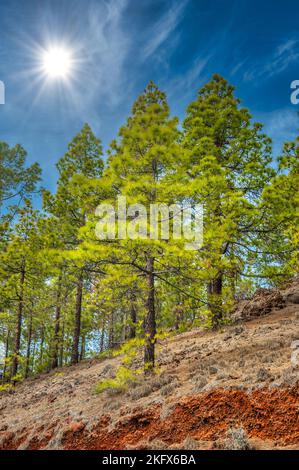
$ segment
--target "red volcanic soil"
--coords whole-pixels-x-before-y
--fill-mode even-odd
[[[257,390],[250,393],[239,390],[229,390],[221,389],[180,399],[170,415],[164,420],[160,419],[160,406],[153,406],[147,409],[138,411],[119,420],[113,428],[109,428],[110,420],[108,416],[104,418],[90,431],[86,431],[83,422],[71,422],[65,430],[62,439],[62,448],[69,450],[83,449],[88,450],[133,448],[140,449],[151,448],[151,441],[161,441],[168,449],[172,444],[181,444],[188,435],[198,441],[207,441],[211,442],[225,437],[226,431],[229,427],[239,425],[245,429],[249,438],[258,438],[264,441],[275,441],[277,445],[284,446],[299,444],[299,417],[298,413],[299,393],[299,384],[294,387],[287,389],[276,388],[270,389],[266,388]],[[2,432],[2,450],[18,448],[27,435],[26,431],[18,435],[8,432]],[[40,441],[38,433],[32,438],[27,449],[40,449],[45,448],[52,435],[53,430],[49,429],[42,434]]]
[[[25,380],[14,388],[0,394],[0,449],[121,449],[197,449],[230,448],[227,430],[234,428],[243,428],[237,431],[248,438],[251,447],[259,449],[280,448],[299,448],[299,362],[295,360],[299,353],[296,347],[299,337],[299,279],[282,290],[259,289],[251,300],[240,302],[233,314],[234,323],[214,332],[198,328],[157,341],[157,359],[158,373],[148,378],[139,376],[135,383],[120,391],[111,390],[101,394],[95,394],[96,385],[107,378],[114,377],[122,360],[121,356],[87,360],[76,366],[66,367]],[[142,368],[142,354],[136,358],[135,368]]]

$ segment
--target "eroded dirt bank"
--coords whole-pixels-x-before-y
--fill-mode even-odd
[[[286,390],[257,390],[250,394],[237,390],[215,390],[209,393],[183,398],[166,419],[160,419],[161,407],[155,406],[145,411],[138,412],[119,422],[115,429],[109,432],[105,424],[97,426],[92,434],[82,432],[77,434],[66,434],[63,446],[67,449],[122,449],[130,445],[138,448],[156,446],[155,441],[159,440],[167,447],[174,444],[182,444],[182,448],[187,435],[199,441],[212,441],[224,437],[226,429],[230,426],[241,425],[247,432],[249,437],[257,437],[263,440],[275,441],[282,446],[299,443],[298,403],[299,395],[299,386]]]
[[[13,390],[0,394],[0,449],[56,449],[195,448],[215,448],[217,441],[223,439],[228,428],[242,427],[250,439],[259,441],[258,448],[299,448],[299,360],[294,362],[291,355],[299,354],[294,348],[299,338],[299,282],[283,290],[272,292],[259,290],[252,301],[242,302],[235,313],[236,323],[217,332],[205,331],[198,329],[170,337],[157,344],[157,362],[160,371],[158,375],[146,380],[141,376],[134,384],[118,394],[106,392],[100,395],[94,393],[96,383],[108,377],[113,377],[121,361],[119,357],[102,360],[86,361],[77,366],[67,367],[24,381]]]
[[[299,444],[299,416],[298,412],[299,394],[299,384],[294,387],[285,389],[272,389],[264,388],[250,393],[239,390],[229,390],[221,389],[180,399],[178,403],[168,410],[169,416],[161,415],[162,409],[161,405],[155,405],[145,409],[136,409],[131,415],[123,417],[113,427],[110,416],[105,416],[91,429],[87,429],[83,421],[69,422],[60,437],[60,444],[62,449],[98,449],[153,448],[160,446],[166,448],[176,445],[183,447],[186,436],[192,437],[200,445],[200,441],[209,441],[212,447],[215,440],[223,438],[228,427],[239,425],[245,429],[249,437],[274,442],[279,446]],[[51,429],[41,428],[35,432],[32,438],[28,441],[28,429],[16,434],[9,432],[2,432],[2,449],[14,449],[19,448],[26,442],[26,449],[44,449],[59,432],[57,426]]]

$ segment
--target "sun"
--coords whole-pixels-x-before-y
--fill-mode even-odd
[[[42,61],[42,67],[45,74],[49,77],[53,79],[66,79],[69,75],[71,71],[72,67],[72,56],[70,52],[66,48],[62,47],[53,47],[43,52]]]

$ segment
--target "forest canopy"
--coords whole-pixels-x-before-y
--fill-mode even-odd
[[[129,358],[138,350],[143,350],[145,374],[149,374],[155,369],[155,345],[162,335],[198,327],[215,329],[230,322],[230,316],[236,301],[250,296],[257,286],[277,285],[292,277],[298,270],[299,212],[299,140],[285,143],[280,155],[273,155],[271,140],[235,96],[234,87],[219,75],[214,75],[210,81],[200,89],[194,101],[189,104],[183,122],[171,115],[166,96],[152,81],[137,99],[127,120],[106,152],[88,124],[71,140],[65,155],[57,161],[58,179],[55,193],[39,188],[41,171],[38,165],[26,166],[26,151],[19,145],[12,148],[0,141],[0,341],[3,351],[1,378],[3,382],[16,382],[25,377],[119,350]],[[197,250],[186,250],[183,239],[132,238],[99,239],[95,233],[97,218],[95,212],[99,204],[114,204],[119,196],[125,197],[129,204],[141,204],[148,209],[153,204],[203,206],[203,243]],[[42,211],[35,208],[38,197],[42,198]],[[126,371],[132,361],[127,360]],[[170,226],[173,221],[168,213]]]

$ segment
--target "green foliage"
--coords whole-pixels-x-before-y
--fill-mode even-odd
[[[0,385],[0,393],[3,392],[5,392],[13,389],[13,386],[9,383],[5,383],[7,384]]]
[[[41,176],[38,165],[26,166],[26,152],[20,145],[13,148],[0,142],[0,255],[0,342],[4,380],[18,381],[27,376],[95,356],[101,359],[120,355],[122,363],[114,378],[105,380],[97,386],[97,393],[106,390],[125,390],[141,371],[133,369],[143,352],[145,373],[153,372],[156,346],[168,335],[195,327],[214,328],[230,322],[231,311],[236,300],[248,298],[258,285],[275,285],[292,277],[299,269],[299,192],[299,140],[286,143],[275,167],[270,140],[235,96],[233,86],[217,74],[199,91],[195,100],[189,105],[181,128],[177,118],[171,115],[166,96],[152,81],[133,105],[131,114],[119,131],[118,138],[111,143],[104,164],[102,144],[86,123],[70,143],[65,154],[57,163],[59,176],[55,193],[43,190],[43,212],[36,211],[30,199]],[[95,235],[95,209],[100,203],[115,204],[117,196],[124,196],[129,204],[143,204],[148,211],[153,203],[177,204],[181,209],[187,204],[204,206],[204,245],[196,250],[185,250],[185,239],[177,240],[170,234],[169,240],[152,237],[98,240]],[[128,219],[123,229],[132,228],[137,235],[141,226]],[[21,200],[20,206],[7,207],[7,201],[13,202],[16,194]],[[168,220],[170,227],[173,222],[170,213]],[[161,235],[161,216],[158,222]]]
[[[18,205],[24,197],[28,197],[36,188],[36,184],[40,179],[41,170],[38,164],[34,164],[29,167],[25,168],[26,158],[27,154],[23,147],[19,145],[11,148],[4,142],[0,142],[0,173],[1,177],[0,192],[0,216],[1,214],[2,204],[7,204],[7,202],[12,201],[17,197],[18,199]]]
[[[127,390],[130,384],[136,381],[138,372],[134,371],[134,372],[129,368],[124,366],[120,366],[117,371],[116,375],[114,379],[106,379],[96,385],[95,392],[99,394],[105,391],[110,391],[121,392]]]

